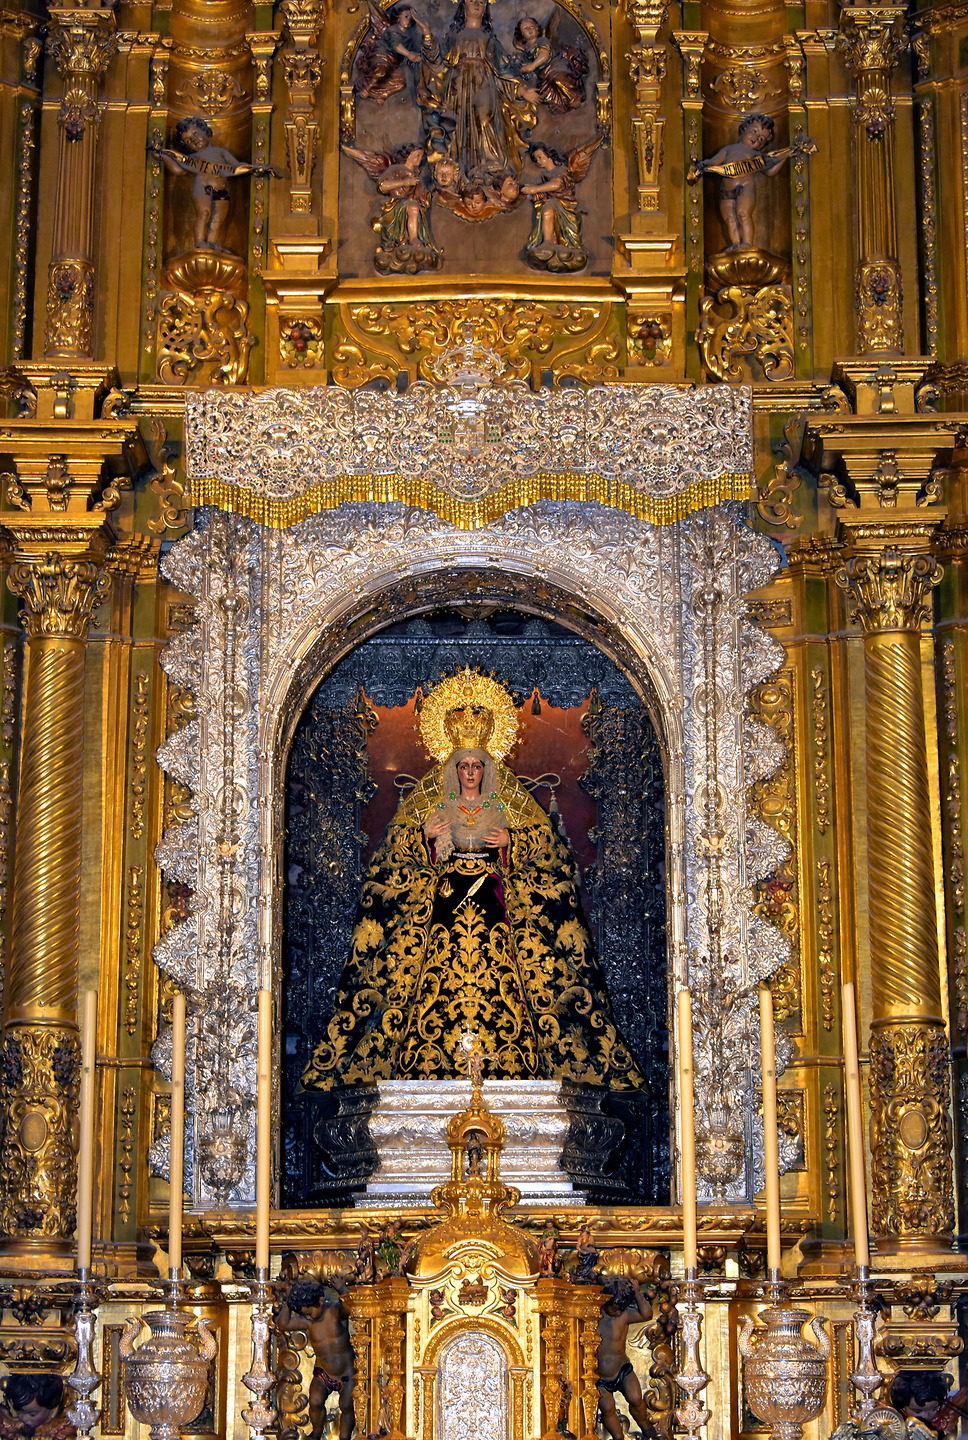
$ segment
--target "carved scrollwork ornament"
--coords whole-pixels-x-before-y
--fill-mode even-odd
[[[45,333],[45,350],[48,355],[86,355],[92,353],[94,321],[94,267],[90,261],[72,258],[53,262],[49,269],[46,303],[47,317]]]
[[[872,1169],[873,1222],[876,1233],[901,1239],[916,1236],[951,1234],[954,1227],[953,1184],[949,1106],[949,1046],[943,1025],[904,1023],[875,1027],[871,1036]]]
[[[185,524],[188,512],[187,493],[187,483],[177,477],[173,452],[168,442],[164,423],[160,417],[154,416],[149,419],[145,441],[149,464],[147,479],[150,487],[159,497],[160,513],[148,520],[148,529],[155,533],[160,533],[169,528],[178,529]]]
[[[794,508],[792,497],[801,486],[801,475],[788,460],[782,459],[774,464],[772,477],[757,487],[756,514],[771,528],[797,529],[801,526],[803,517]]]
[[[846,592],[850,618],[858,623],[866,634],[888,630],[917,630],[931,617],[931,589],[940,582],[944,569],[931,555],[906,553],[894,546],[888,546],[875,555],[855,555],[848,558],[835,575],[837,585]]]
[[[110,574],[94,560],[75,560],[51,551],[37,560],[19,561],[11,566],[7,580],[8,588],[21,599],[23,623],[28,637],[63,636],[79,639],[86,637],[95,609],[108,592],[111,582]]]
[[[755,110],[781,93],[779,88],[772,83],[760,68],[743,65],[733,65],[724,70],[711,81],[710,88],[718,94],[731,109],[743,113]]]
[[[789,286],[782,284],[770,284],[755,290],[739,285],[729,285],[719,290],[715,296],[705,295],[701,303],[701,322],[696,334],[702,361],[711,374],[722,380],[740,380],[745,377],[741,361],[746,356],[754,357],[767,381],[792,379],[794,368],[793,302]]]
[[[80,1078],[80,1046],[75,1026],[17,1024],[8,1028],[0,1045],[0,1100],[5,1118],[0,1148],[0,1226],[5,1234],[40,1239],[68,1236],[74,1228],[76,1169],[72,1130]]]
[[[158,379],[167,384],[219,384],[236,385],[244,383],[248,372],[249,353],[255,341],[248,327],[249,308],[247,302],[221,290],[204,289],[193,295],[181,292],[167,293],[162,297],[158,315]]]

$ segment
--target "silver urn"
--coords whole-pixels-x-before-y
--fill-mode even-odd
[[[745,1394],[748,1406],[754,1415],[768,1425],[778,1440],[799,1440],[803,1423],[819,1414],[825,1404],[830,1340],[823,1326],[823,1319],[801,1309],[773,1306],[761,1312],[762,1329],[749,1316],[744,1319],[739,1338],[739,1350],[744,1359]],[[817,1344],[810,1343],[801,1332],[808,1321],[810,1330]]]
[[[697,1124],[696,1143],[699,1173],[710,1185],[717,1200],[724,1201],[730,1185],[735,1182],[742,1170],[745,1154],[745,1139],[742,1128],[723,1106],[710,1106],[708,1117]]]
[[[179,1309],[167,1308],[129,1319],[120,1343],[120,1354],[124,1367],[125,1392],[129,1410],[136,1420],[149,1426],[150,1440],[178,1440],[179,1430],[196,1419],[204,1407],[210,1363],[216,1352],[216,1339],[203,1320]],[[133,1344],[145,1324],[150,1332],[149,1337],[137,1350]],[[190,1327],[194,1329],[195,1344],[189,1337]]]

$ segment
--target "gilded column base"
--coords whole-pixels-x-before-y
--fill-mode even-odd
[[[0,1186],[0,1269],[60,1271],[70,1267],[75,1223],[76,1160],[73,1131],[80,1077],[80,1047],[76,1025],[52,1020],[14,1020],[7,1023],[0,1046]]]
[[[950,1250],[954,1226],[953,1185],[949,1115],[949,1048],[945,1028],[940,1022],[888,1021],[872,1026],[870,1049],[872,1168],[872,1221],[880,1253],[912,1255]]]

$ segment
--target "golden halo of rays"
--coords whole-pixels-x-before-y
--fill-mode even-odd
[[[449,712],[476,706],[489,711],[493,717],[493,728],[485,749],[499,762],[509,754],[518,738],[519,721],[511,693],[494,678],[465,667],[454,675],[447,677],[434,686],[423,701],[419,721],[420,734],[426,750],[438,762],[446,761],[454,747],[446,728],[446,717]]]

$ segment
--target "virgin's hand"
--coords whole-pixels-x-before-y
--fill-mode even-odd
[[[450,822],[445,816],[436,816],[426,821],[423,828],[426,838],[431,839],[436,839],[449,832],[450,828]]]
[[[491,847],[504,848],[508,846],[510,842],[510,835],[508,830],[503,828],[492,828],[484,833],[483,840],[485,845]]]

